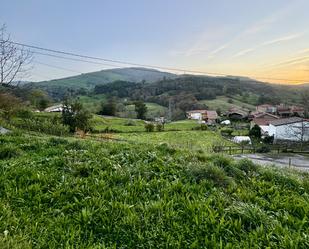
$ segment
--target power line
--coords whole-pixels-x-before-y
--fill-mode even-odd
[[[85,55],[69,52],[41,47],[17,42],[9,41],[10,43],[21,46],[33,49],[41,50],[59,54],[63,54],[69,56],[77,57],[81,58],[101,61],[114,63],[126,65],[130,66],[145,67],[151,69],[157,69],[178,72],[184,72],[196,74],[209,75],[219,76],[232,77],[251,77],[249,76],[235,76],[221,73],[217,73],[204,71],[190,70],[177,68],[173,68],[153,65],[143,64],[117,60],[103,58]],[[269,80],[282,81],[293,82],[291,81],[298,82],[308,82],[309,80],[293,79],[274,78],[270,77],[255,77],[255,78],[263,80]],[[138,70],[148,70],[143,68]]]
[[[82,72],[77,71],[61,67],[53,65],[48,64],[46,63],[40,62],[36,60],[32,62],[34,62],[34,63],[45,66],[53,68],[58,69],[65,71],[76,73],[82,74]]]

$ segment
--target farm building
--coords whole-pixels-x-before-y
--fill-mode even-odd
[[[253,128],[254,125],[258,125],[261,129],[263,135],[268,135],[269,133],[269,123],[272,121],[279,119],[279,117],[269,113],[260,113],[255,115],[250,124],[250,128]]]
[[[208,124],[215,124],[217,122],[218,116],[217,112],[216,111],[206,110],[192,110],[187,112],[187,118],[190,119],[199,120],[203,120]]]
[[[246,110],[244,110],[236,108],[232,108],[227,112],[227,116],[231,119],[235,120],[239,120],[246,119],[248,117],[248,113],[250,113]]]
[[[287,118],[274,120],[269,123],[269,127],[268,130],[269,136],[274,136],[274,141],[277,142],[282,140],[285,141],[291,141],[295,142],[300,141],[309,141],[309,120],[306,120],[302,118],[297,117],[293,117],[291,118]]]
[[[185,114],[187,114],[187,118],[189,119],[198,120],[202,120],[203,118],[203,114],[204,116],[207,110],[192,110],[190,111],[189,111]]]
[[[62,105],[57,105],[49,107],[44,110],[46,112],[62,112],[63,108],[63,105],[61,104]]]
[[[277,107],[272,105],[267,104],[263,104],[263,105],[256,106],[256,111],[262,113],[268,113],[275,114],[277,111]]]

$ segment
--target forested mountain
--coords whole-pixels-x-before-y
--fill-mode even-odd
[[[309,86],[305,84],[297,86],[278,85],[256,81],[249,78],[231,76],[225,77],[195,76],[197,75],[176,75],[151,69],[139,68],[119,68],[84,74],[67,78],[35,83],[27,84],[25,88],[39,88],[45,90],[50,96],[56,100],[61,100],[67,93],[72,96],[83,95],[103,94],[111,97],[126,98],[133,100],[141,100],[156,103],[167,107],[172,100],[174,107],[183,110],[190,108],[195,108],[204,107],[197,103],[201,100],[215,99],[218,96],[224,96],[240,100],[240,101],[254,105],[262,103],[271,103],[275,104],[282,103],[289,103],[298,104],[302,90]]]
[[[119,68],[113,69],[103,70],[96,72],[87,73],[70,77],[48,81],[36,82],[29,83],[24,87],[31,88],[39,88],[46,91],[51,97],[59,99],[63,97],[67,91],[84,94],[93,89],[95,85],[101,84],[105,84],[113,82],[119,80],[133,82],[141,82],[150,83],[167,78],[176,78],[177,75],[152,69],[132,67],[133,68]]]
[[[187,75],[172,79],[165,79],[149,84],[121,81],[116,81],[112,83],[103,85],[96,85],[94,89],[94,94],[103,94],[114,97],[123,98],[130,98],[133,100],[142,100],[157,103],[164,106],[168,106],[171,100],[175,103],[176,108],[184,109],[193,108],[199,108],[198,101],[203,100],[215,99],[218,96],[225,96],[242,100],[243,102],[252,104],[269,103],[277,104],[284,102],[298,103],[300,92],[297,88],[292,88],[288,86],[282,86],[259,82],[251,80],[241,80],[236,78],[220,77],[194,76]]]

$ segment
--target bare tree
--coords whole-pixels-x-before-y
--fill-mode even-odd
[[[16,45],[12,42],[10,35],[7,33],[5,24],[0,27],[0,85],[12,85],[13,82],[22,77],[25,77],[27,72],[30,70],[31,66],[32,58],[33,56],[30,50],[26,49],[22,46]]]
[[[307,89],[301,93],[301,102],[304,108],[305,113],[304,113],[306,118],[308,118],[309,116],[309,89]]]
[[[309,141],[309,121],[302,119],[302,120],[296,123],[288,125],[286,129],[286,134],[290,137],[295,139],[293,140],[297,142],[300,144],[301,150],[303,149],[303,145],[307,142]]]

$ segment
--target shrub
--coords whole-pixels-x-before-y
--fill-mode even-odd
[[[208,130],[208,126],[205,124],[200,124],[202,125],[192,128],[192,130],[202,130],[203,131]]]
[[[61,145],[68,144],[68,141],[65,139],[61,138],[57,138],[51,137],[53,138],[50,138],[48,142],[50,143],[48,144],[55,145]]]
[[[21,122],[15,122],[14,125],[19,128],[25,129],[29,131],[35,131],[44,133],[52,135],[60,136],[65,135],[69,133],[69,128],[58,121],[53,119],[41,119],[38,118],[34,119],[26,119]]]
[[[267,153],[271,151],[270,147],[265,145],[262,146],[256,149],[256,152],[259,153]]]
[[[156,126],[156,130],[159,132],[163,131],[164,130],[164,126],[160,123],[159,122]]]
[[[267,136],[263,138],[263,142],[266,144],[273,144],[274,138],[274,136]]]
[[[233,129],[229,128],[222,128],[221,131],[221,135],[224,136],[231,136],[233,132]]]
[[[145,124],[145,128],[146,132],[153,132],[155,127],[154,124],[150,123],[146,123],[148,124]]]
[[[261,137],[261,129],[258,125],[254,125],[250,131],[249,130],[249,135],[250,137],[254,137],[260,139]]]
[[[236,165],[237,167],[247,173],[255,172],[257,170],[257,166],[251,161],[247,159],[243,159],[239,161],[238,162]]]
[[[1,146],[0,149],[0,159],[8,159],[21,155],[21,150],[20,150],[17,148],[12,146],[6,145],[5,146]]]
[[[207,165],[203,164],[205,165],[198,164],[193,166],[189,169],[189,171],[191,175],[195,180],[195,181],[199,183],[203,180],[211,180],[215,185],[224,187],[229,185],[234,182],[231,178],[226,175],[224,170],[218,167],[211,164]]]

